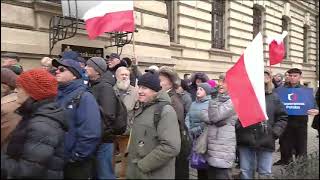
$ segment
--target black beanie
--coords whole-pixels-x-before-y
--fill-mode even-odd
[[[138,85],[141,85],[151,89],[157,92],[161,90],[159,75],[157,72],[153,71],[149,71],[143,74],[143,75],[139,77],[138,81]]]

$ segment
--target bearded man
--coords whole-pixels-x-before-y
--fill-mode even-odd
[[[134,108],[138,99],[138,90],[134,86],[130,85],[130,72],[128,68],[124,67],[119,67],[116,71],[116,83],[114,87],[115,92],[119,94],[121,99],[124,103],[127,109],[127,118],[128,116],[127,123],[127,127],[126,132],[122,135],[116,137],[116,142],[115,146],[117,146],[118,144],[119,151],[121,154],[122,158],[121,163],[120,178],[125,177],[125,173],[127,164],[127,161],[124,155],[126,151],[130,132],[133,123],[134,117]]]

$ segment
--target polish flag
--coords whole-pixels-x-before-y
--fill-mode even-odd
[[[133,32],[135,28],[134,22],[133,9],[133,1],[129,1],[115,0],[113,1],[109,0],[107,1],[102,1],[98,3],[94,6],[88,9],[85,13],[83,17],[86,25],[86,29],[88,33],[89,39],[94,39],[105,32]]]
[[[268,119],[266,112],[265,92],[264,83],[264,70],[263,47],[263,42],[261,33],[259,33],[254,39],[251,43],[246,49],[237,62],[232,68],[227,71],[225,79],[228,87],[228,91],[234,106],[236,112],[243,127],[246,127]]]
[[[267,38],[267,42],[269,45],[269,55],[270,65],[274,65],[280,63],[281,63],[284,58],[285,54],[285,46],[283,40],[288,33],[287,31],[282,31],[284,32],[280,35],[277,35],[274,37]]]

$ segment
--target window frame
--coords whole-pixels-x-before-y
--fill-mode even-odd
[[[211,26],[212,24],[211,31],[211,46],[212,48],[221,49],[225,49],[225,30],[224,26],[225,10],[225,0],[213,0],[211,3],[212,6],[211,11]]]
[[[305,25],[303,27],[303,63],[308,63],[308,62],[309,57],[308,59],[309,51],[308,53],[309,46],[309,26]]]

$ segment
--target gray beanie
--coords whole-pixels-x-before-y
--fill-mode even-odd
[[[93,68],[101,75],[105,73],[107,69],[107,65],[105,61],[102,57],[93,57],[89,59],[86,64],[91,67]]]
[[[200,87],[204,89],[207,95],[210,95],[211,94],[213,90],[211,86],[209,85],[211,84],[205,83],[201,83],[197,85],[199,86],[197,87]]]

